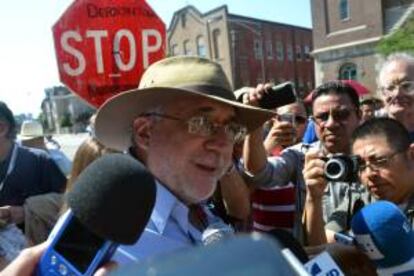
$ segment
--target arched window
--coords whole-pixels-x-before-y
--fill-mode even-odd
[[[340,18],[341,20],[345,20],[349,18],[349,4],[348,0],[340,0],[339,3],[339,10]]]
[[[351,63],[347,63],[347,64],[342,65],[339,71],[339,79],[342,80],[356,80],[357,78],[357,68],[355,64]]]
[[[201,57],[206,57],[207,55],[206,51],[206,47],[203,36],[199,35],[196,40],[197,50],[197,55]]]
[[[284,60],[284,52],[283,43],[281,41],[277,41],[276,44],[276,55],[278,60]]]
[[[185,40],[183,44],[184,51],[184,55],[192,55],[191,47],[190,46],[190,42],[189,40]]]
[[[219,44],[220,38],[220,30],[218,29],[214,29],[213,32],[213,37],[214,55],[214,59],[219,59],[220,57],[220,48]]]
[[[173,46],[172,44],[171,51],[171,55],[174,56],[178,55],[179,53],[178,46],[179,45],[175,44]]]

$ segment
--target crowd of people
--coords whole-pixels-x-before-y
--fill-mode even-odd
[[[119,266],[151,257],[162,257],[180,250],[204,244],[203,232],[211,225],[223,225],[232,233],[258,231],[271,233],[280,227],[290,233],[305,248],[329,248],[328,253],[336,251],[325,244],[337,242],[336,232],[352,236],[351,223],[353,216],[365,206],[379,200],[390,201],[402,210],[413,228],[414,222],[414,57],[406,53],[397,53],[388,57],[378,75],[378,87],[383,99],[361,98],[351,84],[336,80],[323,83],[312,91],[311,102],[307,105],[299,99],[294,103],[272,110],[260,108],[260,101],[271,89],[272,84],[260,84],[253,88],[246,89],[240,101],[236,100],[233,89],[220,65],[207,59],[184,56],[167,58],[151,65],[143,75],[138,89],[118,94],[101,106],[93,119],[92,136],[79,147],[70,170],[53,158],[53,153],[46,147],[42,132],[35,137],[26,137],[16,140],[16,125],[12,113],[4,103],[0,104],[0,237],[2,231],[21,231],[27,240],[19,245],[20,249],[29,245],[41,244],[28,249],[16,259],[16,254],[9,255],[0,243],[0,255],[5,270],[4,275],[30,273],[46,246],[44,242],[62,212],[66,209],[65,194],[72,189],[80,172],[94,160],[107,153],[122,152],[142,162],[155,178],[157,192],[153,211],[142,235],[134,245],[121,245],[112,258]],[[334,158],[348,171],[339,178],[328,174],[327,169]],[[365,253],[356,248],[342,250],[362,261]],[[357,267],[352,267],[354,275],[360,275]],[[113,266],[103,266],[103,273]]]

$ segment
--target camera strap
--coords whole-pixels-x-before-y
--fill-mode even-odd
[[[16,163],[17,153],[18,148],[16,144],[13,144],[13,148],[12,153],[8,166],[6,173],[3,179],[0,184],[0,193],[3,189],[3,188],[8,176],[11,174],[14,169]]]

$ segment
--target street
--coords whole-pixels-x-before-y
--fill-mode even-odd
[[[70,160],[73,160],[75,154],[77,149],[80,145],[89,135],[88,133],[79,133],[77,134],[66,134],[54,135],[53,138],[54,139],[61,145],[61,149],[67,156]]]

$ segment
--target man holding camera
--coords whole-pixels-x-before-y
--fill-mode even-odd
[[[326,181],[323,175],[323,161],[317,158],[317,154],[307,154],[304,176],[308,191],[306,207],[308,237],[310,237],[315,245],[334,241],[334,233],[348,231],[352,217],[356,212],[366,204],[378,199],[390,201],[400,206],[413,224],[414,206],[414,187],[413,183],[414,175],[414,145],[411,144],[409,134],[402,124],[391,118],[374,118],[364,123],[356,129],[351,138],[352,158],[358,160],[355,164],[356,171],[355,176],[359,176],[360,182],[368,189],[360,194],[355,194],[343,201],[341,205],[333,212],[326,225],[323,220],[321,199],[326,186]]]
[[[251,196],[252,213],[253,229],[266,232],[279,227],[292,230],[294,226],[295,206],[295,188],[293,183],[280,187],[274,187],[270,189],[263,189],[259,188],[254,191]],[[302,102],[296,102],[291,104],[277,108],[277,115],[267,122],[266,131],[267,133],[263,143],[268,156],[279,156],[284,149],[293,145],[301,141],[304,134],[307,123],[307,119],[306,108]]]
[[[312,160],[338,153],[348,153],[351,134],[358,125],[360,116],[358,95],[352,87],[339,81],[334,81],[322,85],[316,89],[312,99],[313,115],[317,135],[320,141],[314,143],[310,146],[318,150],[313,157],[306,160],[308,169],[312,169],[314,165]],[[296,194],[294,235],[303,241],[302,215],[304,208],[306,192],[305,181],[302,172],[305,160],[303,149],[309,148],[301,144],[285,149],[280,156],[267,158],[262,142],[262,130],[257,130],[246,137],[244,155],[244,165],[249,182],[257,187],[268,188],[287,185],[291,182],[295,184]],[[331,213],[342,201],[348,193],[350,184],[341,182],[337,183],[329,182],[321,199],[321,218],[327,219]],[[259,85],[256,89],[251,90],[249,94],[244,96],[244,102],[255,106],[266,91],[265,86]]]

